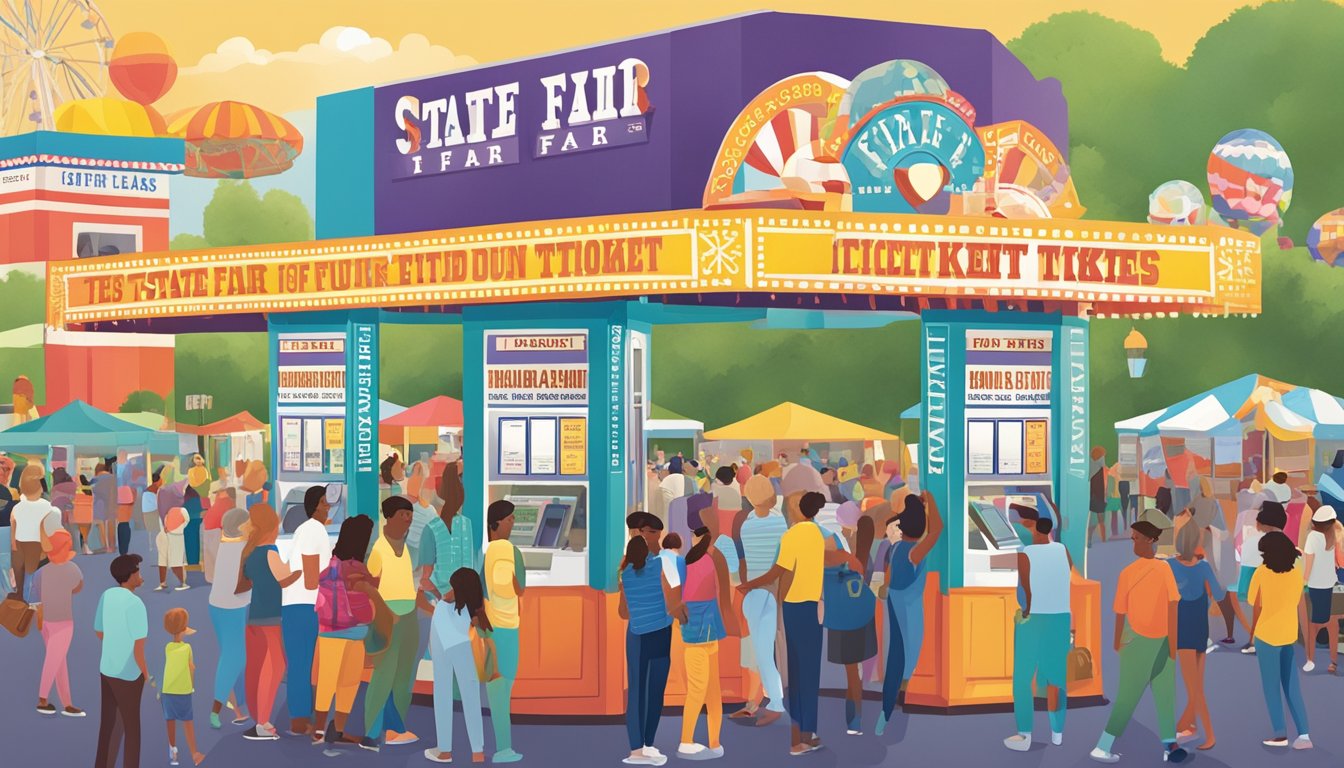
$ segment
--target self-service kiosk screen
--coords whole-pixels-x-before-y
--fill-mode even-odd
[[[994,543],[995,548],[1002,550],[1017,549],[1020,545],[1020,539],[1009,520],[1005,510],[1000,509],[993,501],[972,499],[969,504],[971,517],[986,539]]]
[[[556,548],[560,547],[560,541],[570,509],[569,505],[558,503],[554,503],[546,505],[536,532],[535,546],[539,548]]]

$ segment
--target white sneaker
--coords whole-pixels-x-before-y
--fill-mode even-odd
[[[1052,745],[1057,746],[1062,746],[1063,738],[1063,733],[1058,733],[1052,732],[1051,737],[1051,741]]]
[[[174,591],[184,591],[190,588],[187,584],[183,583],[174,589]]]
[[[646,746],[641,749],[646,756],[655,757],[666,757],[662,752],[653,746]]]
[[[1106,751],[1099,748],[1094,748],[1089,754],[1090,758],[1095,761],[1108,764],[1118,763],[1120,759],[1120,754]]]
[[[657,759],[648,755],[641,754],[639,755],[627,755],[621,762],[628,765],[662,765],[654,761]]]
[[[1309,736],[1304,734],[1297,737],[1292,744],[1292,749],[1297,750],[1308,750],[1313,748],[1314,746]]]
[[[1240,650],[1241,654],[1251,655],[1255,655],[1256,652],[1254,644],[1249,643]]]
[[[1031,746],[1031,738],[1019,733],[1003,739],[1004,746],[1013,751],[1020,752],[1026,752],[1030,750]]]
[[[1308,673],[1312,672],[1316,667],[1314,661],[1309,660],[1302,666],[1302,671]]]

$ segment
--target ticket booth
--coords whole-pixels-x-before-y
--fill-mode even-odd
[[[1036,80],[1002,45],[981,31],[762,12],[589,48],[319,98],[317,242],[92,259],[52,266],[47,325],[81,330],[270,329],[273,401],[271,417],[280,492],[314,482],[345,482],[351,512],[376,515],[379,330],[384,323],[462,323],[466,513],[483,535],[485,507],[496,498],[513,500],[529,587],[522,601],[521,666],[512,709],[519,714],[616,715],[625,711],[625,625],[617,615],[617,574],[628,512],[642,508],[653,328],[658,324],[757,320],[773,309],[834,320],[868,312],[921,316],[921,350],[892,350],[925,370],[917,464],[948,525],[930,561],[924,648],[907,701],[940,709],[1010,702],[1015,574],[1010,567],[1022,537],[1006,509],[1018,498],[1058,511],[1061,534],[1083,576],[1088,456],[1087,335],[1091,316],[1259,312],[1259,240],[1229,229],[1083,221],[1065,160],[1068,114],[1057,82]],[[1074,586],[1077,641],[1100,659],[1100,587],[1081,578]],[[191,272],[191,295],[160,302],[138,289],[162,273]],[[722,649],[725,699],[741,697],[737,640]],[[682,673],[674,662],[666,703],[680,702]],[[892,49],[920,59],[883,61],[872,52]],[[1101,673],[1070,694],[1099,694]]]
[[[941,544],[932,555],[938,584],[931,577],[926,598],[926,632],[920,663],[907,691],[907,703],[939,708],[1011,701],[1014,614],[1018,610],[1016,555],[1029,539],[1008,508],[1017,501],[1051,514],[1074,563],[1085,573],[1088,506],[1088,321],[1060,316],[934,310],[923,315],[921,362],[924,368],[920,478],[944,512],[946,525]],[[1075,645],[1090,649],[1094,659],[1101,659],[1101,584],[1075,575],[1072,591]],[[1103,685],[1099,674],[1070,688],[1070,696],[1100,696]]]

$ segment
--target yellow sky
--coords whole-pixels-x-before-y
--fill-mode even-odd
[[[1154,32],[1170,60],[1182,62],[1205,31],[1237,8],[1263,0],[1023,0],[830,0],[826,2],[799,0],[117,0],[98,0],[114,34],[143,30],[159,33],[167,42],[182,67],[192,67],[231,37],[244,37],[254,49],[279,54],[315,45],[326,30],[338,26],[358,27],[387,42],[398,56],[385,56],[375,68],[368,60],[350,61],[342,68],[329,57],[286,61],[273,70],[258,61],[243,69],[185,72],[176,89],[159,106],[165,111],[220,98],[246,99],[280,111],[301,108],[317,94],[447,70],[464,63],[497,61],[622,37],[763,8],[985,28],[1007,42],[1030,24],[1062,11],[1091,10]],[[398,50],[398,44],[409,34],[424,35],[409,51]],[[253,55],[246,44],[242,46],[243,61]]]
[[[1259,4],[1259,0],[952,0],[831,0],[824,2],[789,0],[541,0],[460,0],[98,0],[115,32],[144,29],[161,33],[184,62],[194,61],[229,36],[248,36],[260,49],[291,50],[303,43],[315,41],[324,30],[335,25],[358,26],[375,35],[395,41],[410,32],[421,32],[432,42],[487,62],[599,41],[752,10],[799,11],[986,28],[1007,41],[1028,25],[1060,11],[1091,10],[1154,32],[1170,59],[1182,61],[1205,30],[1239,6]]]

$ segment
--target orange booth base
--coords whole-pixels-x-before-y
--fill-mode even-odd
[[[946,595],[940,592],[938,574],[929,573],[925,596],[925,631],[920,660],[906,691],[906,704],[940,710],[984,706],[1011,705],[1014,649],[1014,616],[1018,608],[1015,587],[970,587],[950,589]],[[1094,661],[1094,675],[1089,679],[1068,685],[1069,698],[1101,697],[1103,693],[1101,669],[1101,584],[1074,576],[1072,586],[1072,605],[1076,646],[1088,648]]]
[[[626,701],[625,621],[618,616],[618,596],[584,586],[559,587],[539,586],[528,589],[521,602],[520,666],[513,692],[513,713],[522,715],[615,716],[624,714]],[[925,592],[925,630],[920,660],[906,692],[906,705],[946,711],[971,707],[1000,707],[1012,703],[1013,621],[1018,606],[1014,587],[967,587],[941,594],[938,574],[930,573]],[[1101,669],[1101,584],[1074,576],[1072,598],[1076,644],[1089,649],[1095,662],[1093,678],[1070,684],[1068,694],[1076,700],[1103,696]],[[741,639],[731,636],[720,642],[721,680],[725,704],[744,701],[746,677],[738,663]],[[674,630],[665,706],[680,706],[685,700],[685,678],[679,633]],[[432,695],[431,681],[419,679],[415,692]]]

